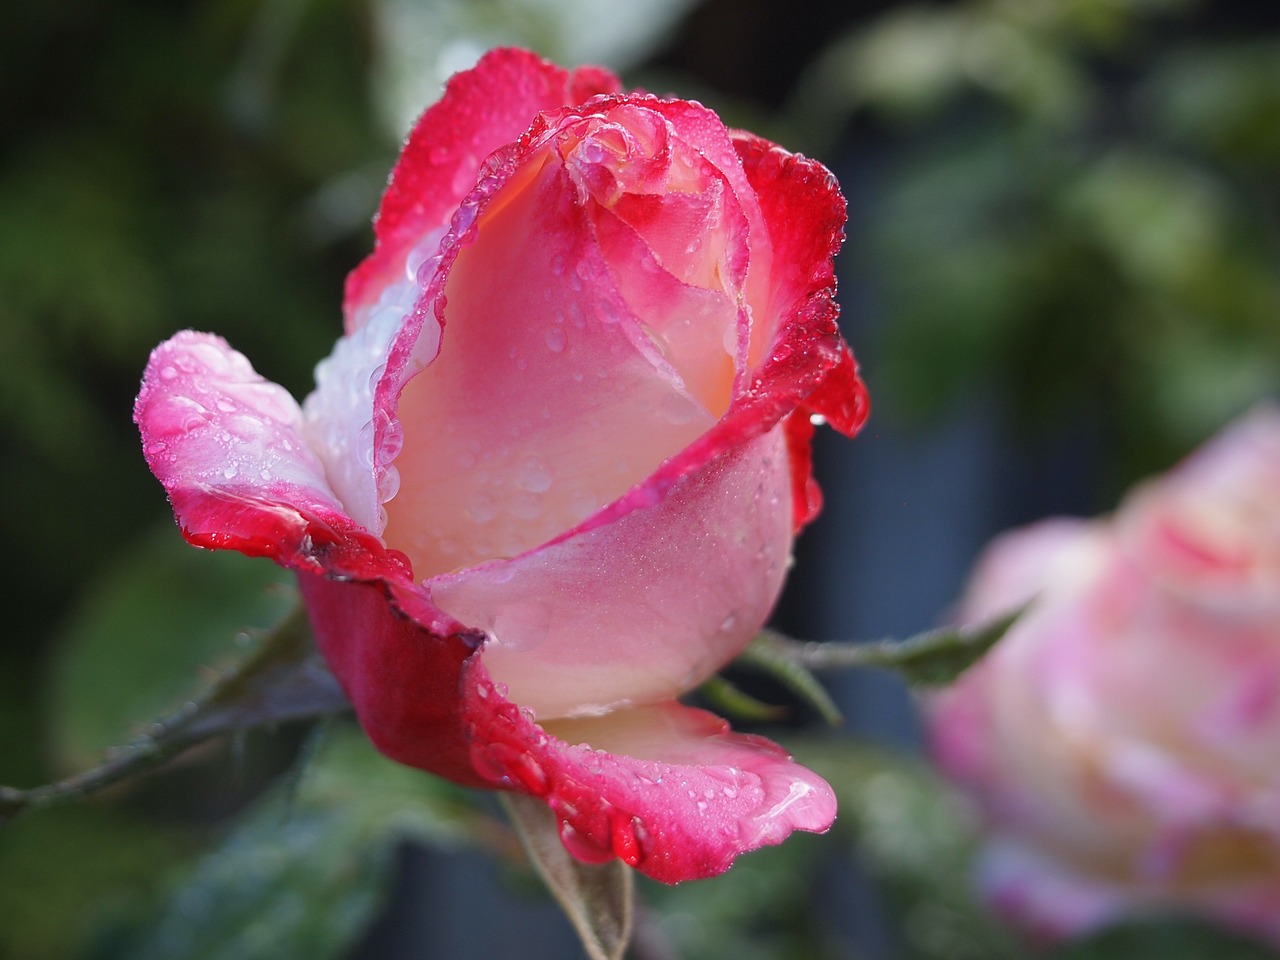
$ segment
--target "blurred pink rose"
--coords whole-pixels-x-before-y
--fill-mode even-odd
[[[1045,940],[1081,933],[1128,913],[1183,909],[1280,942],[1280,409],[1266,407],[1240,420],[1171,473],[1135,489],[1112,518],[1093,522],[1052,519],[995,540],[979,563],[963,602],[962,620],[980,621],[1036,595],[1037,601],[986,659],[927,704],[933,747],[944,770],[976,797],[992,829],[979,866],[981,885],[996,907]]]
[[[566,71],[522,50],[496,50],[455,78],[408,138],[376,219],[376,248],[347,281],[345,334],[317,369],[317,387],[301,407],[216,336],[183,332],[154,351],[135,410],[146,453],[191,543],[269,557],[296,570],[318,642],[373,742],[390,757],[462,782],[542,796],[558,816],[565,847],[587,862],[619,858],[667,882],[720,873],[741,852],[832,823],[835,799],[826,783],[763,738],[730,734],[724,720],[676,701],[742,651],[768,615],[782,584],[795,532],[819,506],[808,463],[812,416],[852,435],[866,416],[866,394],[835,322],[833,258],[843,235],[844,202],[828,170],[748,133],[728,131],[712,112],[695,103],[622,92],[615,77],[597,67]]]

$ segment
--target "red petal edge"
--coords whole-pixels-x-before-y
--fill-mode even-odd
[[[454,211],[475,185],[480,165],[493,151],[520,138],[538,113],[584,102],[596,94],[621,92],[619,78],[601,67],[583,67],[571,72],[519,48],[500,48],[487,52],[472,69],[455,74],[447,83],[442,97],[422,114],[406,140],[375,217],[375,250],[346,279],[345,311],[349,325],[356,309],[372,291],[381,291],[390,276],[399,273],[406,250],[430,231],[446,228]]]
[[[672,883],[722,874],[740,853],[779,842],[794,830],[825,831],[834,819],[836,799],[824,781],[790,761],[784,751],[764,738],[730,733],[725,720],[675,703],[644,707],[691,737],[707,743],[717,762],[661,762],[608,753],[552,737],[493,684],[478,653],[483,637],[461,632],[439,637],[396,613],[382,590],[373,584],[345,583],[301,573],[299,579],[320,647],[346,686],[367,733],[380,751],[405,764],[428,769],[464,784],[522,792],[543,798],[559,817],[561,837],[569,851],[586,862],[604,862],[616,856],[657,881]]]

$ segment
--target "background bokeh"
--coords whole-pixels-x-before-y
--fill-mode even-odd
[[[704,100],[728,120],[821,159],[838,173],[850,202],[849,240],[841,261],[843,324],[873,392],[874,418],[855,443],[823,436],[817,457],[829,507],[804,540],[777,622],[797,636],[826,639],[906,634],[939,621],[981,544],[997,530],[1053,512],[1098,513],[1138,477],[1165,468],[1228,419],[1280,387],[1280,7],[1237,0],[971,0],[926,4],[744,0],[120,0],[58,0],[8,9],[0,39],[0,477],[7,639],[0,647],[0,783],[28,786],[79,770],[187,696],[290,605],[287,583],[269,564],[186,549],[139,450],[130,407],[150,347],[182,327],[218,331],[300,398],[338,331],[342,277],[370,248],[369,218],[406,127],[450,74],[496,43],[521,43],[563,63],[604,62],[634,86]],[[12,959],[137,957],[562,957],[577,950],[565,924],[520,871],[501,865],[510,841],[487,802],[378,760],[340,723],[303,767],[315,737],[292,727],[203,750],[162,774],[89,804],[36,812],[0,829],[0,956]],[[948,958],[1018,956],[1017,948],[969,903],[959,878],[971,828],[922,766],[864,745],[911,752],[918,736],[909,699],[887,678],[856,674],[831,678],[850,724],[838,737],[801,724],[783,735],[842,789],[842,832],[749,856],[723,881],[645,892],[651,906],[636,955],[706,957]]]

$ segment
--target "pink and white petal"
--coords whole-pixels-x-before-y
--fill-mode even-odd
[[[1081,936],[1100,928],[1133,908],[1128,891],[1122,886],[1103,883],[1078,875],[1061,862],[1015,840],[998,838],[988,842],[980,854],[977,866],[977,883],[996,912],[1025,931],[1033,941],[1046,945],[1074,936]]]
[[[465,674],[463,690],[474,765],[497,785],[543,797],[560,819],[561,838],[569,852],[587,862],[603,862],[616,857],[660,882],[673,883],[721,874],[740,853],[780,842],[794,830],[824,832],[834,820],[836,803],[832,790],[819,776],[794,762],[776,745],[760,737],[732,734],[722,718],[671,702],[618,711],[603,717],[555,722],[548,731],[534,723],[527,712],[514,707],[474,660]]]
[[[348,513],[370,531],[381,535],[386,524],[382,504],[394,497],[398,487],[396,468],[390,464],[396,451],[388,447],[400,433],[384,403],[375,410],[376,389],[387,369],[390,350],[421,291],[414,282],[390,284],[366,324],[339,339],[330,356],[315,366],[316,388],[303,403],[304,433],[323,464],[326,475]],[[434,318],[420,319],[419,349],[424,357],[433,357],[440,343],[440,326]]]
[[[689,396],[615,288],[564,170],[545,148],[505,172],[501,187],[478,204],[479,233],[442,268],[444,334],[438,357],[414,374],[401,354],[411,348],[412,328],[407,326],[396,343],[378,396],[391,395],[395,382],[406,382],[398,397],[397,419],[403,426],[403,451],[396,462],[400,493],[388,506],[387,542],[410,555],[420,579],[525,552],[569,530],[621,495],[706,430],[715,419]]]
[[[514,559],[487,564],[427,581],[433,602],[458,620],[486,631],[492,637],[483,654],[491,677],[509,686],[513,699],[542,719],[600,713],[617,706],[671,700],[706,678],[743,649],[772,608],[784,577],[791,546],[791,506],[785,435],[780,427],[684,474],[667,488],[645,483],[570,534]]]
[[[348,516],[326,480],[323,467],[305,441],[299,408],[287,391],[257,375],[246,358],[214,335],[183,331],[156,348],[149,361],[134,412],[149,465],[168,493],[185,536],[193,543],[270,557],[286,565],[317,566],[313,553],[338,541],[350,541],[358,554],[368,537]]]
[[[745,326],[744,315],[733,298],[722,289],[709,289],[680,281],[661,264],[642,238],[627,224],[602,207],[592,210],[594,232],[616,287],[633,314],[643,318],[643,330],[679,375],[684,388],[712,417],[721,417],[728,407],[732,397],[739,326]]]
[[[376,249],[351,275],[347,281],[345,311],[349,332],[360,326],[386,286],[407,276],[413,280],[414,263],[432,256],[461,200],[474,188],[482,161],[496,149],[519,139],[540,112],[580,103],[597,94],[619,91],[618,79],[597,66],[570,72],[521,49],[505,48],[489,51],[473,68],[451,77],[441,98],[421,116],[407,140],[380,205],[375,225]]]

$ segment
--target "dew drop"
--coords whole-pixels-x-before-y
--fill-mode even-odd
[[[487,748],[479,747],[472,749],[471,754],[472,763],[476,771],[487,778],[497,783],[509,782],[506,769],[499,759],[493,756]]]
[[[541,460],[535,457],[531,457],[524,461],[517,476],[517,485],[522,489],[534,493],[543,493],[550,489],[553,482],[554,476],[550,468]]]
[[[736,324],[728,327],[725,331],[723,337],[723,349],[732,357],[736,357],[738,352],[739,338],[739,333]]]
[[[692,403],[682,396],[672,393],[664,396],[659,404],[660,410],[667,422],[676,426],[681,426],[689,423],[695,418],[695,409]]]
[[[378,492],[380,500],[384,503],[392,501],[397,495],[400,489],[400,473],[395,467],[387,467],[378,483]]]
[[[548,349],[554,353],[559,353],[563,352],[567,344],[567,339],[564,331],[558,327],[554,327],[546,331],[545,340]]]
[[[230,413],[234,412],[236,408],[234,403],[225,397],[217,399],[216,406],[219,411],[223,413]]]
[[[368,421],[360,430],[357,436],[357,444],[356,455],[359,465],[365,470],[373,467],[374,425],[372,421]]]
[[[511,499],[511,512],[518,519],[529,521],[537,519],[542,514],[542,507],[541,498],[535,494],[529,493],[522,493]]]
[[[160,379],[167,381],[171,381],[177,378],[178,374],[178,370],[173,365],[165,365],[160,371]]]
[[[399,455],[403,448],[404,440],[404,429],[398,421],[390,420],[385,424],[379,447],[380,459],[385,463],[392,461]]]
[[[490,494],[480,491],[472,495],[467,507],[467,513],[474,522],[482,524],[492,521],[497,514],[497,504],[495,500]]]
[[[618,858],[630,866],[635,868],[644,858],[644,852],[641,846],[637,832],[638,818],[632,817],[625,818],[620,817],[612,821],[611,828],[611,844]]]
[[[238,474],[238,467],[234,464],[229,464],[222,472],[223,477],[228,480],[232,479]]]
[[[818,414],[811,414],[808,421],[815,427],[823,426],[827,423],[825,416]]]
[[[602,863],[612,859],[614,855],[612,848],[607,848],[583,835],[571,824],[567,821],[562,821],[559,828],[559,834],[562,843],[571,854],[587,863]]]

